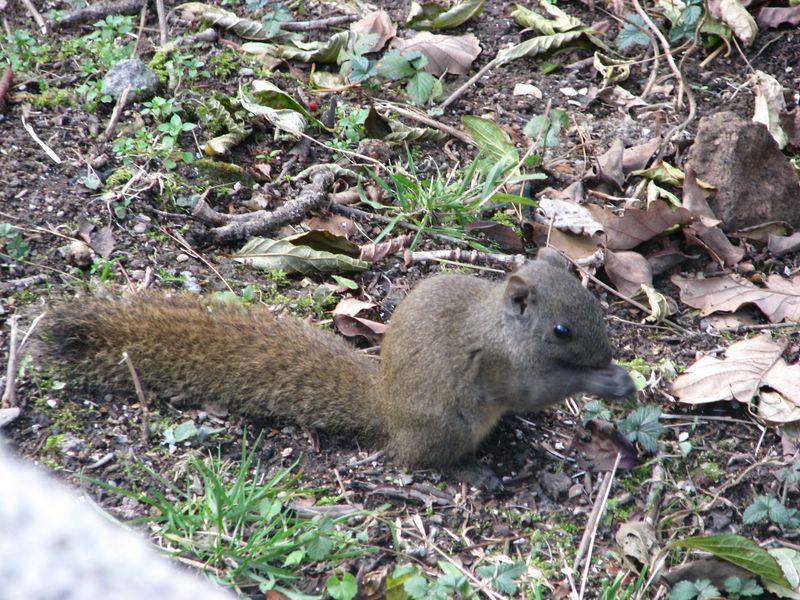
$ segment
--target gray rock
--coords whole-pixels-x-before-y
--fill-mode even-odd
[[[786,221],[796,228],[800,227],[800,186],[788,160],[781,152],[765,125],[745,120],[730,112],[721,112],[701,119],[695,142],[689,152],[688,160],[699,178],[717,187],[719,191],[710,198],[709,204],[726,231],[733,231],[771,221]]]
[[[0,596],[5,600],[94,600],[100,598],[113,598],[117,600],[138,600],[144,598],[169,598],[173,600],[232,600],[231,596],[219,588],[170,564],[166,558],[158,556],[139,536],[101,516],[99,510],[88,505],[33,467],[11,457],[4,448],[0,447],[0,480],[3,484],[0,497]]]
[[[127,104],[148,99],[154,96],[158,88],[159,82],[156,74],[141,61],[137,59],[126,59],[115,64],[108,72],[102,82],[102,93],[111,95],[117,102],[127,85],[132,86],[129,94]]]

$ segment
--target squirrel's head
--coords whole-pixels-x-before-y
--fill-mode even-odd
[[[586,391],[605,397],[623,397],[635,392],[634,384],[625,370],[612,364],[612,350],[608,338],[602,309],[598,300],[569,273],[564,259],[554,250],[541,250],[538,258],[522,267],[505,280],[503,299],[508,333],[517,338],[515,345],[519,352],[515,358],[526,373],[530,373],[532,386],[536,388],[536,381],[547,381],[546,386],[533,390],[538,403],[556,402],[577,391]]]

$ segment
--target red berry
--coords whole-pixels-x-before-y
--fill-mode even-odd
[[[311,112],[316,112],[317,108],[317,104],[316,101],[311,100],[308,104],[308,107]]]

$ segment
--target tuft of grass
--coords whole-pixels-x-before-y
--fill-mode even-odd
[[[296,591],[294,587],[303,569],[329,570],[345,559],[370,553],[374,550],[366,546],[366,532],[357,531],[346,523],[354,514],[333,518],[323,516],[307,517],[298,515],[291,505],[295,498],[310,492],[296,487],[299,473],[292,473],[296,464],[267,475],[257,459],[256,445],[249,450],[245,438],[240,461],[232,462],[223,459],[219,450],[205,458],[193,457],[183,478],[185,488],[181,489],[148,467],[142,466],[159,488],[148,493],[138,493],[91,479],[97,485],[148,505],[152,515],[135,519],[132,523],[149,523],[163,549],[187,563],[204,566],[204,572],[213,580],[242,594],[258,589],[261,593],[274,589],[292,598],[307,597]]]

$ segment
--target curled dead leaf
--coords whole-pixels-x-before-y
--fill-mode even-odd
[[[481,49],[478,38],[472,34],[457,36],[442,35],[425,32],[421,32],[410,39],[395,38],[391,44],[391,48],[396,48],[402,52],[417,50],[427,57],[428,61],[424,69],[437,77],[447,73],[457,75],[463,75],[469,72],[474,61],[480,53]]]

